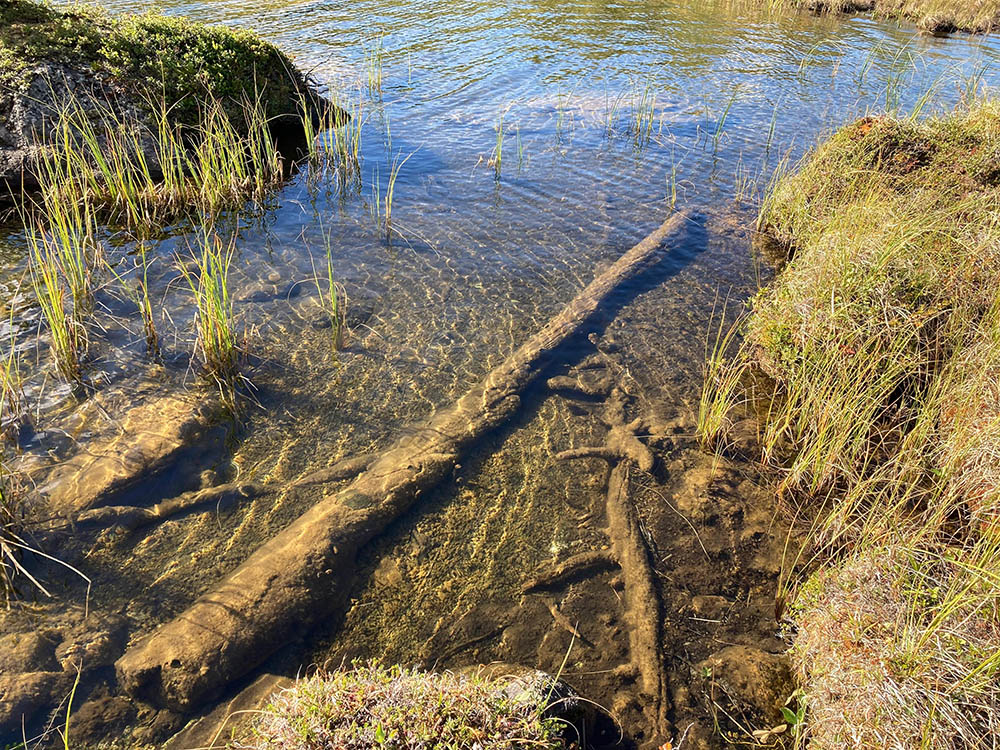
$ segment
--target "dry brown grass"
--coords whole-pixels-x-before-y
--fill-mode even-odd
[[[802,680],[808,687],[810,748],[995,748],[1000,732],[1000,695],[994,686],[985,690],[978,677],[991,677],[977,668],[995,651],[1000,635],[995,615],[1000,596],[995,580],[982,579],[980,591],[963,594],[961,607],[945,607],[956,582],[965,578],[959,560],[947,560],[925,552],[884,548],[870,551],[815,576],[800,594],[794,611],[799,630],[793,653]]]

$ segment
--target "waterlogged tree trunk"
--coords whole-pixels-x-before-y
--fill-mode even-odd
[[[341,491],[328,495],[257,551],[221,583],[195,601],[189,609],[128,650],[116,664],[121,686],[136,697],[180,710],[190,711],[231,681],[248,673],[293,636],[336,611],[350,590],[357,552],[412,505],[419,495],[447,476],[470,445],[517,413],[521,393],[545,369],[554,350],[586,325],[603,302],[621,285],[659,260],[661,243],[678,235],[688,215],[683,211],[674,215],[597,277],[550,322],[456,403],[434,414],[422,428],[398,440]]]

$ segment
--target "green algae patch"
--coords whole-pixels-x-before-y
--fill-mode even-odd
[[[733,336],[713,354],[701,410],[700,431],[705,442],[725,444],[733,421],[749,413],[761,419],[760,451],[787,497],[795,499],[809,524],[807,554],[820,568],[805,587],[787,592],[797,626],[797,666],[811,707],[810,748],[973,747],[983,736],[997,736],[1000,707],[1000,469],[1000,285],[1000,102],[981,100],[949,114],[924,120],[866,117],[840,129],[773,187],[762,206],[758,228],[788,250],[785,262],[773,284],[753,297]],[[789,566],[784,575],[794,582],[798,573]]]
[[[30,68],[39,63],[59,63],[87,69],[114,82],[134,97],[137,103],[158,109],[167,106],[176,121],[191,124],[199,122],[200,102],[206,98],[222,101],[231,115],[240,112],[246,99],[260,99],[269,118],[296,113],[297,96],[307,89],[304,77],[278,48],[246,30],[235,30],[157,14],[112,16],[96,8],[74,6],[64,11],[30,0],[2,0],[0,10],[0,91],[20,91],[30,82]]]
[[[258,750],[319,750],[323,748],[390,748],[397,750],[424,748],[480,748],[484,750],[553,750],[569,746],[562,737],[567,727],[558,719],[545,716],[555,683],[541,673],[528,672],[528,677],[491,678],[478,674],[431,673],[372,664],[334,672],[320,672],[276,694],[265,708],[254,718],[249,738],[241,740],[238,746]]]

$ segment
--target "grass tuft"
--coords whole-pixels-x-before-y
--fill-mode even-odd
[[[182,217],[214,216],[226,209],[239,207],[248,200],[260,202],[284,179],[283,160],[276,150],[261,98],[243,100],[238,122],[233,120],[222,102],[210,99],[203,101],[197,126],[181,126],[162,101],[152,124],[120,114],[109,104],[95,116],[76,101],[62,102],[48,140],[40,144],[41,210],[50,217],[64,215],[80,204],[95,205],[107,220],[124,226],[139,236],[156,235],[168,223]]]
[[[195,321],[197,335],[196,351],[201,361],[203,375],[217,385],[225,405],[235,411],[241,349],[236,328],[233,300],[230,294],[230,271],[235,252],[234,241],[225,242],[210,229],[205,229],[199,236],[199,244],[190,265],[179,259],[180,269],[192,292],[196,306]]]
[[[871,12],[878,17],[911,21],[924,31],[935,33],[945,33],[953,31],[988,32],[1000,28],[1000,2],[996,0],[760,0],[773,10],[786,7],[803,8],[816,11],[838,13]]]
[[[87,350],[87,334],[84,320],[86,313],[92,309],[92,297],[77,287],[78,281],[73,278],[79,269],[74,265],[76,253],[74,248],[67,248],[42,227],[38,226],[27,231],[30,250],[29,267],[35,293],[50,334],[50,347],[57,370],[73,387],[82,387],[84,383],[82,362]]]
[[[361,747],[412,750],[428,747],[497,750],[531,749],[552,750],[566,747],[558,720],[544,716],[548,697],[544,687],[509,680],[489,679],[477,674],[430,673],[394,667],[385,668],[375,663],[335,672],[320,671],[312,677],[301,679],[292,687],[277,693],[252,724],[252,736],[239,744],[250,750],[317,750],[321,748]]]

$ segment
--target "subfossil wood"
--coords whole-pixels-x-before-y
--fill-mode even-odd
[[[603,445],[583,447],[565,450],[555,455],[556,460],[568,460],[584,458],[601,458],[612,463],[627,459],[632,461],[641,470],[648,473],[655,467],[655,455],[637,436],[643,425],[642,418],[625,423],[625,409],[626,395],[618,388],[614,388],[605,406],[603,418],[609,429]]]
[[[369,453],[342,460],[329,467],[317,470],[295,480],[291,484],[296,487],[317,485],[352,478],[359,474],[370,466],[376,458],[375,454]]]
[[[608,485],[606,510],[609,534],[614,552],[621,565],[624,581],[625,616],[629,626],[628,633],[631,658],[639,670],[641,688],[653,701],[651,713],[659,733],[668,733],[671,703],[664,667],[661,632],[662,619],[659,593],[656,584],[648,549],[642,534],[634,505],[629,495],[629,462],[619,462],[611,472]]]
[[[594,574],[618,568],[620,564],[610,551],[589,551],[572,556],[561,563],[538,574],[523,585],[521,590],[524,594],[560,588],[572,582]]]
[[[665,676],[661,639],[662,619],[660,598],[649,553],[629,491],[629,472],[633,464],[648,473],[654,466],[653,453],[635,436],[643,422],[639,419],[625,423],[626,394],[616,388],[607,402],[603,419],[610,426],[605,445],[564,451],[556,455],[557,460],[596,457],[608,460],[613,466],[608,481],[606,500],[607,532],[611,540],[613,555],[620,565],[624,580],[625,616],[629,626],[628,633],[631,659],[638,671],[642,690],[652,701],[650,713],[658,733],[667,735],[671,703]]]
[[[352,582],[357,552],[413,504],[418,496],[449,475],[461,456],[480,438],[509,419],[519,409],[521,392],[542,373],[556,348],[589,324],[595,312],[621,284],[658,262],[663,241],[679,235],[688,215],[677,212],[596,278],[537,333],[454,404],[433,414],[424,426],[398,440],[345,488],[326,496],[284,530],[262,546],[222,582],[196,600],[185,612],[130,648],[116,664],[120,684],[128,693],[159,705],[187,711],[219,691],[227,683],[248,673],[288,640],[290,636],[329,616],[344,604]]]
[[[220,508],[227,507],[240,499],[248,499],[263,493],[262,486],[251,483],[229,483],[196,491],[188,492],[161,502],[151,507],[123,506],[108,506],[96,508],[81,513],[77,516],[76,524],[89,526],[94,525],[105,527],[117,526],[125,530],[130,531],[188,512],[211,506]]]
[[[583,637],[576,626],[558,607],[555,602],[546,600],[546,604],[554,620],[558,625],[576,638],[583,639]]]
[[[77,516],[75,524],[81,526],[118,527],[126,531],[132,531],[182,514],[212,507],[219,509],[227,508],[236,502],[257,497],[280,490],[280,484],[238,483],[228,483],[185,493],[161,502],[151,507],[131,506],[105,506],[84,511]],[[350,479],[365,469],[374,459],[374,455],[367,454],[343,460],[331,466],[309,474],[290,483],[294,488]]]

